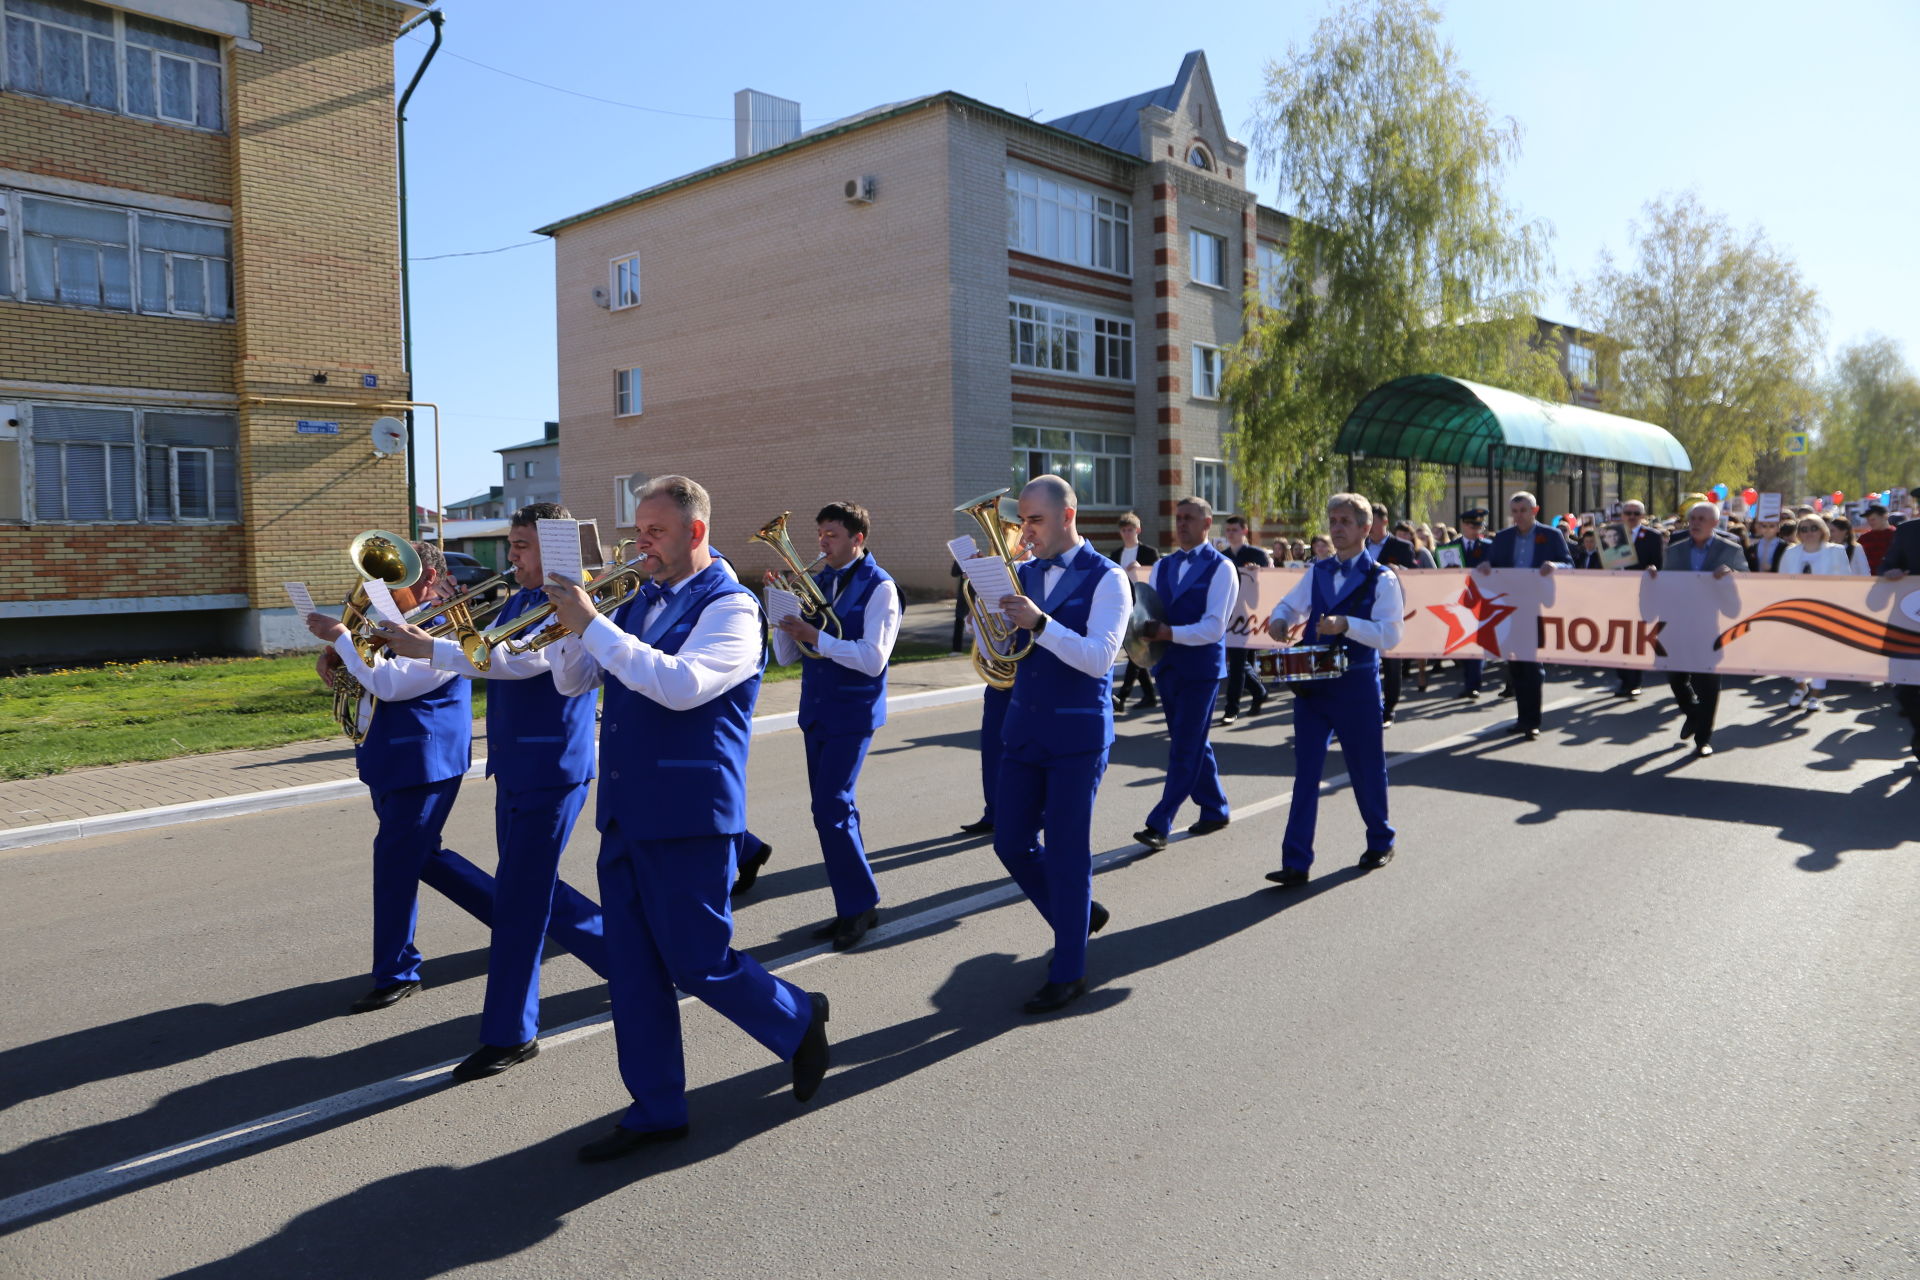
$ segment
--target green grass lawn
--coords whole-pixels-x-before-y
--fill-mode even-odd
[[[331,716],[331,697],[315,677],[313,656],[184,661],[150,661],[0,678],[0,778],[28,778],[81,767],[160,759],[223,750],[276,746],[296,741],[338,737],[346,744]],[[902,644],[894,657],[897,663],[946,657],[936,646]],[[770,683],[798,678],[798,665],[768,670]],[[474,681],[475,714],[484,710],[485,681]]]

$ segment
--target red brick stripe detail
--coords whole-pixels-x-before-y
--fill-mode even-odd
[[[1158,422],[1163,425],[1180,425],[1182,420],[1180,408],[1168,406],[1164,406],[1158,409]]]
[[[1036,272],[1025,271],[1009,267],[1009,276],[1015,279],[1025,280],[1117,301],[1131,303],[1131,294],[1096,287],[1079,281],[1060,278]]]
[[[1009,260],[1029,264],[1049,270],[1083,276],[1116,287],[1124,287],[1128,282],[1128,278],[1111,272],[1060,262],[1009,248],[1008,253]]]
[[[1100,396],[1124,401],[1131,405],[1135,398],[1134,388],[1130,385],[1090,385],[1080,382],[1016,373],[1012,375],[1013,385],[1065,392],[1070,394]]]
[[[1158,452],[1163,455],[1176,456],[1182,454],[1182,445],[1179,439],[1163,438],[1158,441]]]
[[[1086,410],[1132,418],[1132,410],[1126,407],[1090,401],[1073,400],[1057,397],[1050,397],[1014,392],[1011,397],[1012,403]]]

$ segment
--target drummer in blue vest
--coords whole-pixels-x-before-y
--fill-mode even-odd
[[[1113,738],[1110,672],[1120,652],[1132,596],[1119,567],[1088,545],[1076,532],[1077,498],[1068,482],[1052,474],[1029,481],[1018,498],[1023,537],[1035,557],[1018,571],[1019,593],[999,601],[1001,615],[1033,637],[1035,647],[1019,664],[1005,720],[996,807],[995,852],[1054,932],[1054,947],[1046,982],[1023,1007],[1033,1015],[1060,1010],[1084,993],[1087,938],[1107,923],[1107,910],[1091,900],[1091,822],[1093,806]]]
[[[370,666],[361,658],[345,625],[318,612],[306,619],[310,632],[332,646],[320,656],[320,672],[330,684],[333,669],[347,670],[377,700],[355,753],[358,776],[368,786],[378,823],[373,846],[373,988],[350,1005],[350,1012],[363,1013],[387,1008],[419,991],[421,954],[414,945],[419,884],[426,883],[481,920],[490,923],[493,894],[491,877],[441,843],[441,835],[471,761],[471,690],[468,682],[418,659],[380,654]],[[415,588],[422,599],[444,598],[443,588],[452,584],[442,553],[434,544],[413,543],[423,569]]]
[[[652,580],[608,619],[579,586],[550,575],[547,593],[570,636],[553,646],[554,681],[561,694],[577,694],[605,680],[596,824],[602,834],[599,868],[618,1059],[633,1102],[614,1129],[579,1150],[584,1162],[609,1160],[686,1135],[688,1119],[677,988],[707,1003],[792,1066],[793,1095],[803,1103],[815,1094],[828,1068],[828,999],[771,975],[753,958],[732,948],[730,894],[745,835],[746,763],[763,663],[763,626],[756,596],[717,563],[709,548],[710,499],[705,489],[685,476],[661,476],[636,493],[635,549],[646,556]]]
[[[1398,643],[1403,629],[1404,595],[1393,570],[1375,561],[1366,544],[1373,511],[1366,497],[1343,492],[1329,499],[1326,524],[1336,554],[1316,563],[1275,607],[1269,620],[1269,633],[1287,638],[1287,644],[1338,645],[1346,653],[1347,669],[1338,679],[1294,684],[1295,774],[1291,806],[1282,845],[1282,867],[1265,878],[1286,888],[1306,884],[1313,859],[1319,792],[1329,745],[1337,735],[1366,831],[1366,849],[1358,863],[1364,869],[1380,868],[1394,857],[1395,831],[1389,822],[1380,653]]]
[[[826,564],[814,579],[842,627],[838,638],[798,617],[785,618],[772,630],[773,660],[782,665],[803,661],[798,723],[805,740],[812,815],[835,903],[835,918],[813,933],[816,939],[830,939],[835,950],[851,949],[877,921],[878,890],[864,850],[856,794],[857,781],[873,736],[886,719],[887,670],[901,621],[900,596],[892,579],[864,549],[871,524],[866,510],[854,502],[833,502],[816,515],[818,544]],[[819,658],[803,657],[801,643],[818,651]]]
[[[517,654],[495,645],[487,671],[476,669],[451,637],[434,638],[418,628],[388,624],[380,630],[397,654],[430,658],[435,670],[494,681],[487,700],[487,773],[496,783],[495,824],[498,853],[487,983],[480,1028],[481,1047],[453,1070],[455,1081],[472,1081],[495,1075],[538,1054],[540,964],[547,934],[604,978],[607,970],[600,909],[590,899],[557,877],[558,866],[594,774],[595,699],[591,690],[568,698],[555,689],[546,649]],[[511,517],[507,553],[519,588],[492,622],[497,627],[546,602],[537,521],[572,518],[562,506],[543,502],[524,506]]]
[[[1187,832],[1202,837],[1227,827],[1231,815],[1208,734],[1213,707],[1227,666],[1224,638],[1230,614],[1238,600],[1238,566],[1209,542],[1213,511],[1207,500],[1191,495],[1175,504],[1174,535],[1179,549],[1155,562],[1149,581],[1164,603],[1166,619],[1149,638],[1171,642],[1152,674],[1166,712],[1169,740],[1169,764],[1162,796],[1134,838],[1154,853],[1166,848],[1174,817],[1189,798],[1199,806],[1199,818]]]

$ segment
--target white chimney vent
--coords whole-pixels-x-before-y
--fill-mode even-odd
[[[793,142],[800,134],[800,103],[755,90],[743,89],[735,93],[735,134],[736,160]]]

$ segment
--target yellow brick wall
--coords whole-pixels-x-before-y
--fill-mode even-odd
[[[0,167],[138,192],[223,204],[230,200],[229,137],[11,93],[0,94]]]
[[[235,326],[222,322],[95,311],[78,308],[0,300],[0,376],[83,386],[135,387],[166,391],[231,392],[236,345]]]

